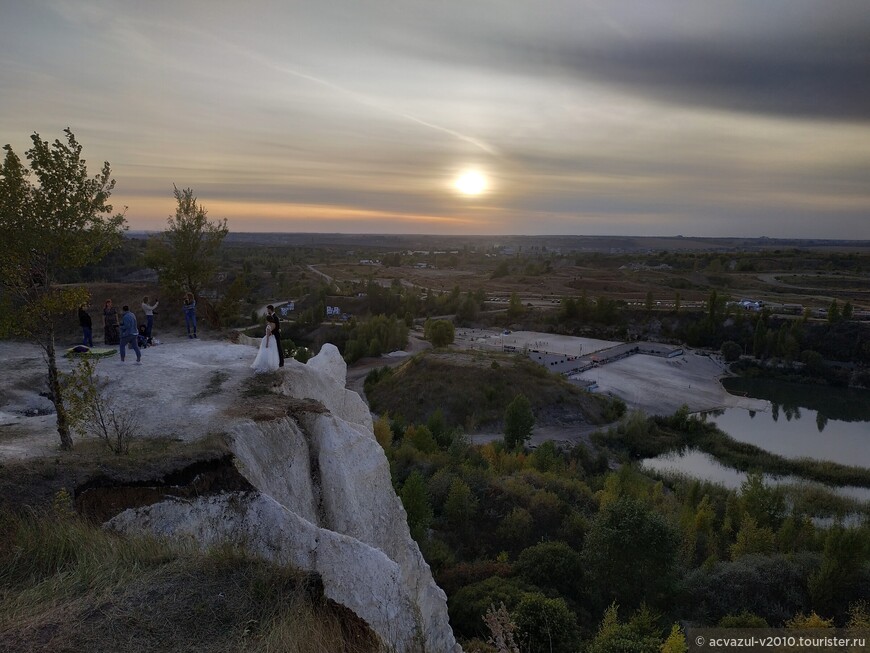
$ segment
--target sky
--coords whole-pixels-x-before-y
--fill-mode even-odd
[[[232,231],[473,234],[606,234],[870,239],[870,4],[865,0],[261,0],[236,1],[0,0],[0,144],[9,143],[23,159],[33,133],[53,141],[69,126],[81,143],[92,174],[108,159],[117,183],[111,202],[125,208],[130,229],[161,230],[175,210],[173,187],[192,188],[212,219],[227,218]]]

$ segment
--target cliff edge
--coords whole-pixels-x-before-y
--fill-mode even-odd
[[[392,487],[387,459],[374,437],[370,412],[360,397],[345,388],[346,366],[336,348],[327,344],[307,365],[288,359],[286,367],[274,374],[270,397],[246,399],[235,411],[251,416],[229,420],[230,447],[239,471],[255,489],[183,500],[171,499],[142,508],[126,510],[105,524],[114,531],[193,539],[204,547],[227,543],[274,562],[317,573],[322,579],[326,597],[352,610],[372,627],[387,649],[400,652],[461,653],[448,622],[446,596],[438,586],[409,531],[405,512]],[[258,404],[269,404],[271,411],[258,411]]]

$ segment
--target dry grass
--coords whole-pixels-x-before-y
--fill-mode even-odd
[[[94,527],[60,510],[37,515],[0,514],[0,528],[6,535],[0,545],[0,651],[37,652],[107,651],[184,653],[246,651],[261,653],[369,653],[379,650],[374,635],[356,616],[324,599],[318,582],[309,576],[244,556],[235,550],[221,549],[202,554],[186,547],[146,538],[121,538]]]

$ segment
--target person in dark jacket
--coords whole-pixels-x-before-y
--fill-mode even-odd
[[[272,323],[272,331],[271,333],[274,338],[277,347],[279,359],[279,367],[284,367],[284,357],[280,332],[280,321],[277,314],[275,313],[273,305],[267,305],[267,322]]]
[[[80,305],[78,312],[78,316],[83,335],[83,345],[90,347],[93,347],[92,331],[92,319],[87,310],[87,304],[84,303]]]
[[[189,340],[197,337],[196,301],[192,292],[187,292],[184,297],[183,302],[183,311]]]
[[[129,310],[129,306],[123,305],[123,313],[120,326],[120,356],[121,362],[125,362],[126,347],[129,345],[136,355],[136,363],[141,363],[141,352],[138,345],[138,327],[135,315]]]
[[[104,304],[103,314],[104,340],[106,345],[116,345],[120,344],[119,326],[119,322],[117,310],[114,306],[112,300],[108,299]]]

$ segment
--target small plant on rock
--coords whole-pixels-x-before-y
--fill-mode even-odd
[[[96,374],[97,361],[84,356],[73,367],[71,372],[63,375],[65,390],[64,397],[69,415],[72,430],[83,437],[90,435],[99,437],[114,454],[128,454],[130,441],[134,436],[138,426],[136,415],[130,410],[122,406],[120,401],[108,388],[106,382],[99,379]]]

